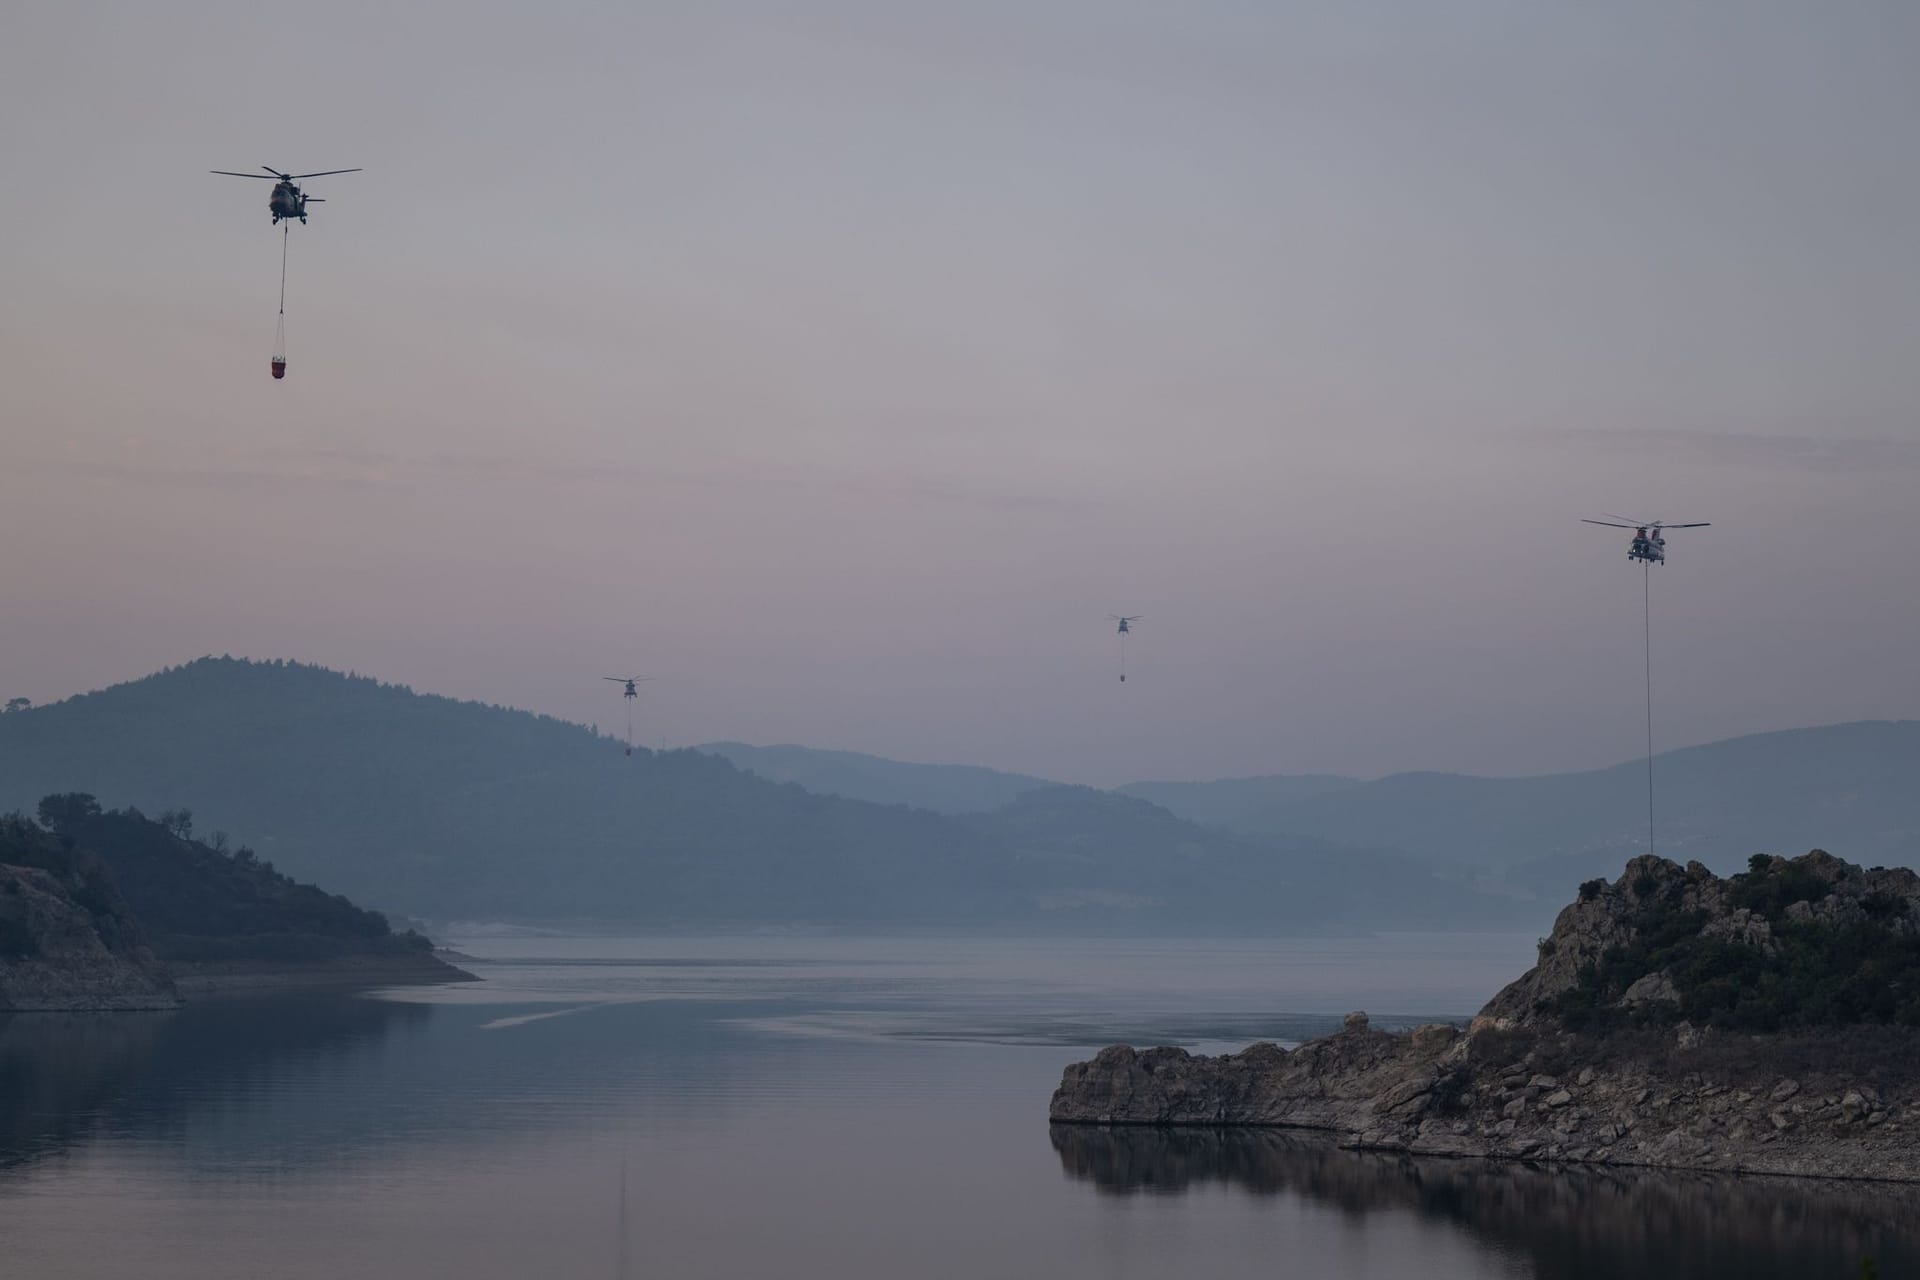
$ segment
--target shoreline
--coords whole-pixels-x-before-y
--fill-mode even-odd
[[[169,966],[177,990],[183,998],[203,997],[260,992],[311,990],[348,990],[395,986],[427,986],[482,981],[478,977],[435,956],[412,958],[373,956],[340,958],[317,964],[287,966],[269,962],[235,962]]]
[[[1891,1187],[1920,1186],[1920,1171],[1912,1174],[1807,1172],[1801,1170],[1758,1168],[1742,1164],[1709,1166],[1616,1158],[1515,1155],[1421,1147],[1416,1144],[1372,1143],[1339,1139],[1340,1130],[1326,1126],[1278,1122],[1169,1123],[1147,1120],[1050,1119],[1048,1129],[1092,1133],[1175,1133],[1253,1136],[1275,1133],[1322,1140],[1328,1149],[1351,1153],[1396,1156],[1549,1172],[1562,1167],[1590,1171],[1623,1170],[1778,1180],[1802,1180],[1829,1183],[1868,1183]]]
[[[1067,1065],[1049,1107],[1050,1124],[1133,1129],[1290,1130],[1322,1133],[1342,1149],[1550,1166],[1635,1168],[1920,1184],[1920,1081],[1891,1064],[1882,1072],[1861,1071],[1821,1039],[1708,1037],[1686,1029],[1655,1044],[1624,1046],[1610,1059],[1563,1035],[1518,1037],[1489,1018],[1467,1033],[1440,1023],[1399,1035],[1370,1029],[1365,1014],[1355,1013],[1342,1031],[1287,1050],[1269,1042],[1217,1057],[1194,1056],[1182,1049],[1108,1046],[1091,1060]]]

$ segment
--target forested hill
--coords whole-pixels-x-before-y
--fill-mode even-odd
[[[1142,803],[1073,788],[1049,800],[1048,824],[1021,826],[1017,805],[1000,821],[979,821],[813,793],[743,772],[724,759],[694,751],[623,754],[618,744],[574,725],[509,709],[454,701],[312,667],[208,658],[100,692],[0,716],[0,808],[31,809],[47,793],[92,792],[104,805],[194,809],[283,871],[376,906],[430,916],[626,922],[653,926],[755,924],[1103,929],[1197,928],[1215,922],[1251,930],[1436,923],[1435,912],[1465,894],[1418,866],[1384,876],[1378,863],[1322,843],[1211,833]],[[1307,886],[1340,882],[1339,910],[1322,910]],[[1159,880],[1141,869],[1158,861]]]
[[[353,956],[408,956],[432,950],[429,940],[413,932],[394,933],[383,914],[356,906],[346,898],[288,877],[245,845],[232,845],[224,835],[207,842],[194,839],[191,813],[171,809],[152,819],[134,809],[106,811],[87,793],[45,796],[37,807],[37,817],[50,831],[105,865],[118,892],[140,923],[156,954],[166,962],[191,964],[236,961],[309,962]]]

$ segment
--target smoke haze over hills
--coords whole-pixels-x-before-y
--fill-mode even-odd
[[[1920,544],[1920,368],[1909,352],[1920,323],[1920,172],[1906,162],[1920,99],[1912,9],[1749,0],[1592,6],[1275,4],[886,6],[867,3],[535,7],[201,4],[187,23],[163,5],[19,2],[0,42],[0,139],[19,179],[0,189],[0,217],[16,241],[0,330],[0,545],[34,550],[0,563],[0,696],[42,699],[204,652],[286,655],[606,725],[621,711],[596,678],[616,665],[659,675],[641,708],[646,742],[802,742],[1084,782],[1437,769],[1502,774],[1605,766],[1634,754],[1639,736],[1638,576],[1612,534],[1573,523],[1603,510],[1704,521],[1654,579],[1660,742],[1695,743],[1790,725],[1920,715],[1910,548]],[[257,184],[205,170],[363,168],[310,185],[329,202],[292,235],[289,380],[266,376],[280,242]],[[1144,613],[1127,687],[1116,682],[1108,612]]]
[[[431,696],[303,665],[210,658],[68,701],[0,716],[0,806],[28,809],[49,792],[87,791],[109,804],[197,810],[201,831],[224,830],[288,872],[384,908],[444,917],[618,921],[676,928],[750,924],[989,929],[1278,932],[1510,924],[1548,917],[1581,879],[1612,871],[1643,846],[1643,766],[1520,779],[1405,774],[1371,781],[1318,776],[1132,786],[1116,794],[966,766],[913,765],[844,753],[722,744],[741,764],[699,750],[624,753],[617,741],[545,716]],[[1665,851],[1729,868],[1755,853],[1819,844],[1866,862],[1920,857],[1920,804],[1908,784],[1920,755],[1920,724],[1883,722],[1784,732],[1676,752],[1662,759]]]

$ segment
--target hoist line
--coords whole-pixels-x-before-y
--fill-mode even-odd
[[[274,350],[273,355],[276,362],[276,377],[279,369],[284,367],[285,351],[285,297],[290,227],[283,227],[283,256],[279,303]]]
[[[1654,752],[1653,745],[1650,620],[1650,564],[1643,564],[1643,635],[1645,659],[1646,699],[1646,728],[1649,855],[1654,854]]]

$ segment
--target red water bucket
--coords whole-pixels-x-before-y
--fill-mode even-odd
[[[283,379],[286,371],[286,360],[280,357],[276,357],[271,360],[271,371],[274,379]]]

